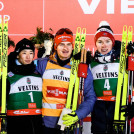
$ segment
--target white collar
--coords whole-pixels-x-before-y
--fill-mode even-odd
[[[15,61],[17,65],[22,65],[18,60],[17,58]]]
[[[111,61],[111,55],[107,56],[105,56],[97,57],[99,62],[104,63],[112,62]]]

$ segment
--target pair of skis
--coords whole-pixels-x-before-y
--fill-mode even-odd
[[[126,49],[127,45],[131,40],[132,42],[133,28],[132,26],[127,27],[126,24],[123,28],[122,38],[121,49],[120,58],[119,67],[118,80],[116,96],[115,110],[114,115],[114,125],[113,123],[115,133],[120,134],[125,133],[127,134],[127,122],[125,117],[124,116],[125,112],[121,112],[121,107],[126,105],[127,104],[128,86],[128,72],[126,68],[126,63],[128,55]]]
[[[73,110],[71,111],[75,111],[77,108],[78,97],[79,87],[79,78],[77,74],[78,72],[78,66],[80,62],[80,60],[77,60],[73,59],[72,62],[71,70],[70,79],[68,93],[66,105],[66,108],[71,109]],[[86,30],[84,27],[82,30],[82,35],[81,33],[81,29],[79,26],[77,29],[75,41],[75,45],[74,49],[73,54],[74,55],[81,51],[85,46]]]
[[[1,112],[0,116],[1,120],[1,134],[5,134],[7,133],[6,130],[6,84],[7,74],[7,70],[8,54],[8,21],[2,20],[2,18],[0,15],[0,80],[2,80],[2,84],[0,88],[0,91],[2,88],[2,95],[1,95],[2,97],[1,102],[2,100],[1,107]]]
[[[70,78],[69,86],[68,91],[66,106],[63,110],[60,117],[58,124],[61,125],[61,130],[64,130],[65,127],[66,126],[62,124],[62,116],[65,114],[71,113],[73,111],[77,110],[79,99],[84,98],[81,96],[80,98],[80,95],[83,95],[81,92],[84,92],[82,91],[84,90],[79,88],[81,87],[85,88],[83,86],[79,86],[81,78],[78,77],[78,66],[80,62],[80,60],[77,60],[72,57],[72,62]],[[73,55],[74,55],[81,51],[85,46],[86,30],[84,27],[81,31],[81,29],[82,28],[78,27],[76,32],[75,43],[74,49],[73,51]],[[76,130],[77,128],[77,126],[79,126],[77,122]],[[84,54],[83,52],[82,54]],[[76,131],[75,133],[77,133]]]

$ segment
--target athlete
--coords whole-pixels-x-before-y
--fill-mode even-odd
[[[42,80],[39,74],[34,74],[35,70],[36,66],[35,66],[33,61],[34,55],[34,51],[35,49],[32,43],[32,42],[25,38],[21,40],[16,44],[16,46],[14,52],[10,53],[8,60],[8,76],[7,97],[7,133],[10,134],[42,134],[42,114],[41,110],[42,106]]]
[[[117,87],[118,74],[119,66],[120,46],[120,41],[115,41],[115,40],[112,29],[111,28],[107,21],[101,21],[94,38],[95,44],[97,49],[94,56],[94,60],[91,63],[91,71],[93,75],[94,87],[95,92],[97,97],[97,101],[95,103],[91,118],[91,132],[94,134],[112,134],[113,132],[114,108],[115,110],[115,99]]]
[[[65,107],[67,96],[69,84],[70,74],[71,65],[72,61],[71,61],[73,49],[73,34],[71,30],[67,28],[63,28],[59,30],[58,30],[54,38],[54,48],[55,52],[49,57],[41,59],[38,63],[37,70],[42,76],[43,82],[43,107],[42,109],[44,134],[59,134],[61,133],[60,129],[57,124],[61,113],[63,108]],[[79,120],[84,118],[92,111],[96,98],[93,87],[93,80],[92,75],[89,69],[88,70],[88,75],[86,79],[85,78],[84,93],[84,102],[79,106],[78,110],[74,111],[70,114],[64,115],[63,120],[63,124],[67,125],[65,126],[70,126]]]

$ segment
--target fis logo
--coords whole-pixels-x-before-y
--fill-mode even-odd
[[[29,78],[27,78],[27,83],[30,84],[31,84],[31,79]]]
[[[108,70],[108,66],[106,65],[105,64],[103,70],[106,71]]]

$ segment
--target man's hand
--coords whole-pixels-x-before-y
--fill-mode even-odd
[[[133,118],[134,116],[134,104],[131,105],[131,104],[124,106],[121,108],[121,112],[125,112],[124,116],[127,117],[127,115],[129,119]]]
[[[63,119],[63,124],[67,126],[70,126],[75,123],[79,120],[77,114],[75,112],[71,112],[73,113],[63,115],[62,121]]]
[[[91,62],[93,58],[91,54],[93,53],[91,51],[87,51],[86,56],[86,63],[88,66]],[[76,54],[73,56],[75,60],[80,60],[81,58],[81,50],[80,52]]]
[[[128,42],[127,49],[127,53],[129,54],[134,53],[134,42],[132,43],[131,41],[129,44]]]

